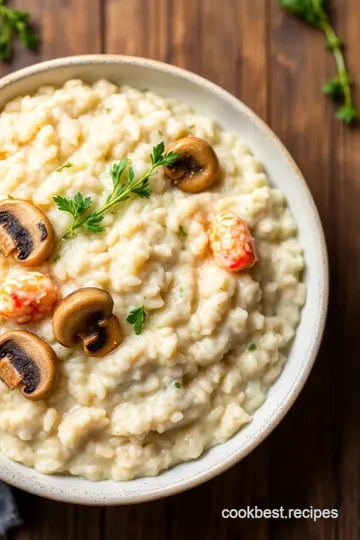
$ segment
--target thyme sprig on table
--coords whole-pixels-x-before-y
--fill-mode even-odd
[[[0,0],[0,60],[7,61],[11,60],[13,53],[13,43],[16,36],[17,36],[24,47],[30,49],[35,49],[39,42],[39,37],[31,27],[29,21],[30,16],[28,12],[10,8],[6,4],[6,0]]]
[[[133,168],[129,165],[129,158],[124,158],[117,163],[113,165],[110,171],[113,183],[113,190],[106,199],[104,204],[97,210],[85,216],[86,211],[91,207],[92,201],[91,197],[84,198],[81,193],[77,193],[73,199],[69,199],[59,196],[53,198],[59,209],[70,214],[73,219],[64,236],[65,240],[75,235],[77,229],[82,228],[92,232],[103,232],[105,229],[101,223],[104,219],[104,215],[110,208],[119,203],[127,200],[132,195],[137,195],[141,197],[147,199],[151,196],[151,190],[149,186],[149,178],[155,174],[160,166],[169,166],[173,165],[178,157],[178,153],[172,152],[165,153],[164,141],[154,147],[150,156],[151,160],[151,166],[145,174],[139,178],[136,178]],[[121,181],[126,170],[128,176],[124,182]]]
[[[336,33],[331,23],[329,13],[329,0],[278,0],[278,4],[283,8],[290,12],[306,23],[324,32],[326,39],[327,47],[333,52],[337,68],[337,75],[323,85],[322,92],[334,100],[342,103],[335,116],[349,125],[353,123],[357,118],[357,112],[353,103],[351,88],[351,81],[345,61],[343,51],[343,43]]]

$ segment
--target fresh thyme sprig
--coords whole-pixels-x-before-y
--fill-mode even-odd
[[[341,120],[350,125],[357,119],[357,112],[353,103],[351,88],[351,80],[346,65],[342,49],[343,44],[331,24],[329,16],[329,0],[278,0],[279,5],[287,10],[308,24],[324,32],[328,48],[332,50],[335,58],[337,69],[337,76],[323,85],[322,92],[336,101],[342,102],[342,105],[337,112],[336,117]]]
[[[126,320],[127,323],[132,325],[134,326],[134,330],[136,335],[140,335],[142,331],[142,327],[145,323],[146,319],[147,316],[146,311],[144,306],[141,306],[141,307],[131,310]]]
[[[149,180],[157,171],[158,167],[163,166],[170,166],[174,164],[179,154],[173,152],[165,153],[165,146],[163,141],[153,148],[151,155],[151,166],[144,176],[136,178],[133,168],[129,165],[129,159],[125,158],[113,165],[110,172],[113,183],[113,191],[109,194],[101,208],[84,217],[84,215],[91,205],[92,201],[90,197],[84,198],[81,193],[77,193],[72,200],[59,196],[53,198],[59,209],[72,215],[73,219],[64,236],[67,239],[75,235],[77,229],[82,228],[92,232],[101,232],[105,230],[101,223],[104,218],[104,214],[113,206],[128,199],[133,194],[140,196],[142,198],[148,199],[151,194],[151,190],[149,186]],[[127,178],[123,184],[122,180],[123,174],[127,168]]]
[[[54,197],[54,200],[57,205],[59,209],[70,214],[74,218],[64,237],[65,238],[69,238],[75,234],[75,230],[80,226],[81,217],[90,207],[92,203],[91,197],[84,198],[82,194],[78,192],[72,200],[64,197],[58,196]]]
[[[17,10],[6,6],[6,0],[0,0],[0,60],[7,61],[11,59],[13,52],[13,42],[15,37],[18,36],[23,46],[29,49],[35,49],[39,41],[39,37],[30,26],[29,21],[29,12]]]

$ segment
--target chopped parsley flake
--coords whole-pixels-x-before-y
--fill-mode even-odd
[[[136,335],[140,335],[142,330],[142,326],[143,326],[146,320],[146,312],[144,306],[141,306],[141,307],[133,309],[129,314],[126,320],[126,322],[132,325],[134,325],[134,330]]]
[[[182,237],[184,238],[188,235],[184,228],[180,225],[178,230],[178,234]]]
[[[248,352],[249,351],[253,351],[257,349],[256,345],[253,343],[251,344],[247,347]]]
[[[73,166],[73,163],[69,162],[67,163],[66,163],[59,168],[58,167],[57,172],[61,172],[65,169],[70,168]]]

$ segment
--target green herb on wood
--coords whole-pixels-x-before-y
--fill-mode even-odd
[[[133,169],[130,165],[127,157],[112,166],[110,173],[113,183],[113,189],[106,199],[102,207],[87,216],[82,215],[90,208],[92,201],[90,197],[85,198],[78,192],[73,200],[69,200],[63,197],[59,196],[53,198],[59,209],[71,214],[73,219],[65,234],[64,238],[68,239],[75,235],[77,229],[82,228],[92,232],[102,232],[106,229],[101,224],[104,218],[104,215],[110,208],[119,203],[128,200],[131,195],[136,195],[142,198],[148,199],[151,195],[151,190],[149,186],[149,178],[155,174],[160,166],[169,166],[173,165],[179,155],[174,152],[165,153],[165,146],[163,141],[153,148],[151,155],[151,166],[145,174],[137,179]],[[122,183],[122,179],[126,169],[127,171],[127,179]]]
[[[35,49],[39,41],[39,37],[38,36],[31,27],[29,21],[29,13],[25,11],[10,8],[6,5],[6,0],[0,0],[0,60],[5,61],[11,60],[13,53],[13,43],[15,38],[18,37],[23,46],[28,49]]]
[[[141,307],[133,309],[129,314],[126,320],[126,322],[134,326],[134,330],[136,335],[140,335],[142,331],[142,327],[145,323],[147,315],[144,306],[141,306]]]
[[[329,15],[329,0],[278,0],[279,5],[299,18],[308,24],[324,32],[327,46],[333,52],[337,68],[337,75],[331,80],[325,83],[322,88],[322,92],[333,99],[334,101],[343,103],[337,112],[336,117],[349,125],[353,123],[357,118],[358,114],[353,103],[351,88],[351,81],[345,61],[343,53],[343,44],[341,40],[337,35],[331,23]]]

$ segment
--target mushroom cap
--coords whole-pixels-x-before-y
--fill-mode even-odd
[[[30,400],[40,400],[46,398],[54,389],[56,385],[58,377],[58,359],[52,348],[43,340],[31,332],[14,330],[16,331],[10,331],[0,336],[0,377],[11,390],[19,385],[23,395]]]
[[[103,357],[105,356],[117,348],[120,344],[122,340],[122,333],[120,324],[116,316],[113,314],[98,322],[99,329],[92,334],[86,336],[84,340],[84,350],[89,356],[96,357]]]
[[[35,266],[39,265],[47,259],[51,252],[54,241],[54,233],[53,228],[49,220],[41,210],[31,203],[26,201],[13,199],[0,201],[0,250],[3,255],[7,256],[14,251],[15,258],[19,263],[25,266]]]
[[[83,288],[75,291],[63,299],[56,308],[53,317],[53,329],[54,335],[58,342],[67,347],[74,347],[83,339],[85,352],[90,356],[96,356],[100,357],[104,356],[116,348],[120,343],[122,338],[121,327],[116,317],[112,315],[113,305],[113,299],[106,291],[96,288]]]
[[[200,138],[191,136],[187,136],[174,142],[167,147],[167,152],[178,152],[178,157],[173,166],[164,166],[165,175],[170,179],[182,190],[186,192],[196,193],[210,186],[215,180],[219,171],[219,162],[216,154],[213,148],[204,140]]]

